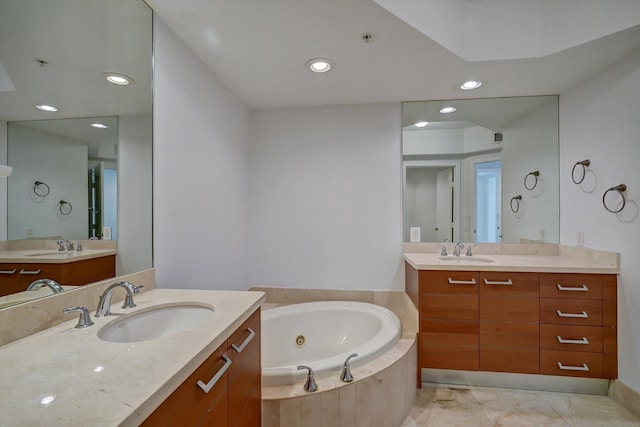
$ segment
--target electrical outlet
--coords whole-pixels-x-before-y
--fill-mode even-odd
[[[580,230],[576,232],[576,245],[579,246],[584,246],[584,232],[581,230]]]

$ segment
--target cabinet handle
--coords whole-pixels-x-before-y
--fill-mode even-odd
[[[207,394],[214,386],[217,382],[228,369],[232,363],[231,359],[228,358],[226,354],[222,354],[222,358],[225,362],[222,368],[213,376],[209,382],[205,384],[202,380],[198,380],[197,385]]]
[[[586,363],[583,363],[582,366],[578,366],[564,365],[560,362],[557,362],[559,369],[563,370],[578,371],[589,371],[589,368]]]
[[[564,313],[560,310],[556,310],[559,317],[570,318],[587,318],[589,317],[587,312],[586,311],[582,311],[582,313]]]
[[[560,291],[578,291],[580,292],[589,291],[589,288],[584,284],[579,287],[565,287],[558,283],[557,285],[557,289]]]
[[[22,269],[19,273],[19,274],[24,275],[36,275],[41,273],[41,269],[35,270],[28,270]]]
[[[475,285],[476,283],[475,279],[472,278],[472,279],[468,281],[460,280],[453,280],[453,279],[449,277],[448,279],[448,283],[451,284],[456,284],[471,285]]]
[[[573,339],[564,339],[560,336],[556,336],[559,343],[564,344],[579,344],[588,345],[589,343],[588,339],[586,337],[582,337],[582,339],[577,339],[579,340]]]
[[[250,334],[249,335],[242,343],[239,347],[234,344],[232,344],[232,348],[239,354],[244,350],[246,346],[250,343],[255,336],[256,334],[251,328],[247,328]]]
[[[513,285],[513,283],[511,279],[507,279],[506,281],[491,281],[485,278],[483,282],[487,285]]]
[[[0,270],[0,274],[14,274],[17,270],[18,269],[15,269],[11,270]]]

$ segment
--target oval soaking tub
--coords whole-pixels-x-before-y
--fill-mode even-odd
[[[298,365],[307,365],[313,369],[317,378],[333,374],[339,375],[346,358],[354,352],[359,356],[350,360],[350,366],[355,367],[365,364],[391,349],[400,338],[401,330],[400,322],[395,313],[383,307],[367,303],[343,301],[322,301],[283,306],[265,310],[262,316],[262,376],[263,386],[273,386],[300,383],[304,383],[306,372],[297,370]]]

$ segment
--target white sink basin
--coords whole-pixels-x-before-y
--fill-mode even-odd
[[[494,260],[489,258],[485,258],[473,256],[442,256],[438,258],[443,261],[454,262],[460,262],[458,263],[467,262],[481,262],[479,263],[486,262],[494,262]]]
[[[98,331],[98,337],[104,341],[115,342],[138,342],[167,337],[195,328],[211,317],[214,313],[213,307],[195,303],[184,303],[179,305],[159,306],[154,307],[128,315],[120,317],[114,321],[107,324]]]

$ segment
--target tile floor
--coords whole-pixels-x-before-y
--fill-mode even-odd
[[[515,427],[526,426],[545,427],[549,426],[568,427],[640,427],[640,418],[606,396],[599,396],[563,393],[492,388],[457,386],[427,385],[418,391],[416,402],[409,416],[401,427],[467,427],[504,426]]]

